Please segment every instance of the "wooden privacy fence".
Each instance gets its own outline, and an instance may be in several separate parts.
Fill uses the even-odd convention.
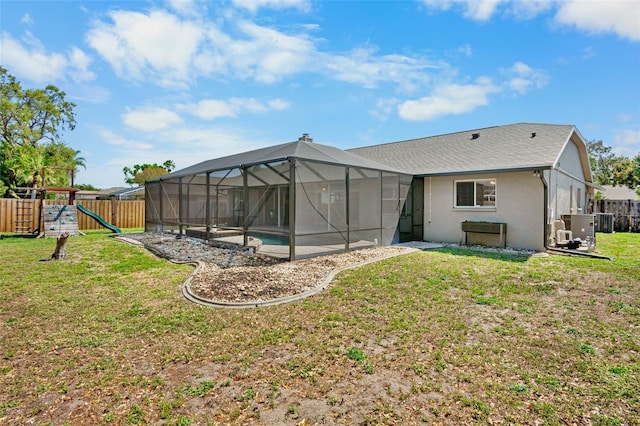
[[[608,200],[593,200],[590,206],[592,214],[603,213],[611,213],[614,217],[614,225],[613,230],[617,232],[640,232],[640,200]]]
[[[76,204],[80,204],[87,209],[94,212],[111,224],[121,228],[143,228],[145,223],[145,209],[143,200],[117,200],[76,200]],[[29,211],[30,226],[27,226],[34,231],[38,226],[41,211],[40,206],[41,200],[37,199],[4,199],[0,200],[0,231],[9,233],[16,232],[16,221],[24,219]],[[105,228],[88,215],[78,212],[78,230],[104,229]],[[45,200],[46,205],[67,203],[62,200]]]

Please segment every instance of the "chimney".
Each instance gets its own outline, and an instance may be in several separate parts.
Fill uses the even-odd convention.
[[[299,137],[298,141],[310,142],[311,144],[313,141],[313,140],[309,135],[308,133],[302,133],[304,134],[300,137]]]

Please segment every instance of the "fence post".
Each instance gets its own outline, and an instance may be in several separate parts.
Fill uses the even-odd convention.
[[[117,203],[116,198],[112,196],[111,199],[111,222],[114,226],[118,226],[117,221],[118,217],[117,210]]]

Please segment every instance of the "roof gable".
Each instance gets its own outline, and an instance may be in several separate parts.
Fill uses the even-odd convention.
[[[527,123],[519,123],[510,125],[490,127],[430,137],[351,149],[350,152],[396,167],[415,175],[428,175],[474,173],[494,171],[522,170],[553,167],[571,137],[583,140],[572,125],[562,125]]]

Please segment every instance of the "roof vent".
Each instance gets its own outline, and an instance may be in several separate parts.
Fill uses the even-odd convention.
[[[480,133],[472,133],[472,138],[470,139],[474,140],[479,138],[480,137]]]
[[[298,141],[311,142],[313,142],[313,140],[309,135],[308,133],[302,133],[304,134],[300,137],[299,137]]]
[[[535,138],[536,136],[536,132],[532,132],[531,134],[531,138]]]

